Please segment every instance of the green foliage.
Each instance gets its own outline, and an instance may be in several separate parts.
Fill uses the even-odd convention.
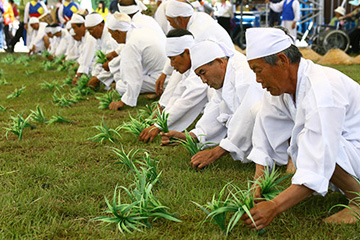
[[[93,95],[94,93],[94,92],[91,88],[87,86],[88,81],[90,80],[90,76],[83,74],[79,79],[77,82],[77,85],[73,87],[72,91],[78,94],[79,95],[84,96],[89,95]]]
[[[108,109],[111,102],[116,101],[120,101],[121,99],[121,97],[116,90],[114,91],[109,91],[100,96],[97,96],[96,99],[100,101],[99,104],[99,109]]]
[[[161,171],[159,174],[158,166],[158,162],[156,159],[152,159],[148,153],[146,151],[145,153],[145,157],[142,158],[143,162],[140,162],[140,164],[144,167],[141,167],[142,170],[146,176],[147,181],[153,183],[157,182],[161,174]]]
[[[86,99],[82,96],[75,92],[70,92],[69,96],[69,100],[73,102],[73,103],[77,103],[77,102],[85,100]]]
[[[73,121],[68,120],[63,117],[59,112],[58,115],[56,115],[52,116],[48,122],[48,124],[59,123],[71,123],[72,125]]]
[[[1,62],[2,63],[10,65],[14,64],[15,58],[15,56],[11,55],[7,55],[4,57],[2,57]]]
[[[133,170],[137,167],[135,167],[135,163],[141,163],[141,161],[139,161],[143,158],[137,156],[138,152],[143,151],[144,151],[143,149],[131,150],[127,153],[126,154],[123,148],[121,150],[117,148],[112,148],[112,150],[115,154],[117,156],[115,164],[122,164],[126,166],[129,170]]]
[[[18,64],[24,64],[24,65],[28,64],[31,59],[29,56],[24,55],[22,56],[21,56],[17,58],[16,57],[15,63]]]
[[[47,121],[42,110],[40,108],[38,104],[36,107],[36,110],[30,110],[32,114],[31,115],[31,119],[40,123],[46,123]]]
[[[53,103],[59,106],[64,107],[69,107],[75,102],[70,99],[67,99],[64,94],[59,97],[56,92],[54,92],[53,97]]]
[[[7,139],[8,135],[10,132],[16,135],[17,136],[19,141],[22,140],[24,128],[30,127],[32,129],[36,127],[28,122],[32,115],[30,114],[25,120],[20,113],[16,117],[12,116],[11,117],[12,123],[11,121],[8,125],[8,127],[4,127],[5,131],[6,129],[6,133],[5,135]]]
[[[51,56],[50,52],[46,50],[42,52],[41,56],[45,58],[47,58]]]
[[[11,85],[11,83],[8,83],[6,79],[2,78],[4,79],[0,79],[0,85]]]
[[[73,77],[69,76],[64,80],[64,85],[72,85]]]
[[[156,122],[162,132],[166,133],[170,132],[169,131],[168,127],[167,122],[169,115],[169,113],[167,113],[164,111],[163,110],[161,114],[159,109],[158,108]]]
[[[150,123],[143,120],[144,119],[138,120],[134,118],[129,114],[130,120],[131,121],[125,122],[124,122],[122,126],[119,127],[119,131],[121,129],[127,130],[126,131],[135,135],[135,136],[139,136],[140,134],[145,128],[150,127],[151,124]]]
[[[13,99],[20,96],[25,88],[27,87],[23,86],[19,89],[16,88],[14,91],[14,92],[7,96],[7,99]]]
[[[0,113],[2,111],[6,111],[7,109],[7,108],[1,105],[0,106]]]
[[[93,140],[91,141],[103,143],[103,141],[109,141],[113,144],[116,140],[115,135],[120,136],[120,135],[117,130],[112,129],[107,127],[107,126],[105,123],[104,119],[103,117],[101,125],[97,126],[94,126],[100,133],[92,137],[88,138],[88,140]]]
[[[28,76],[32,75],[36,72],[35,71],[27,70],[26,72],[25,70],[25,75]]]
[[[49,89],[51,91],[56,90],[54,89],[59,90],[61,88],[61,84],[60,86],[57,81],[53,81],[52,83],[46,82],[48,81],[42,81],[44,82],[39,84],[42,88]]]
[[[45,61],[43,65],[45,67],[43,68],[45,71],[50,70],[54,70],[55,69],[55,65],[51,62],[49,61]]]
[[[175,141],[179,143],[184,147],[184,148],[188,150],[191,156],[193,156],[200,151],[206,146],[215,143],[210,143],[210,142],[202,144],[197,142],[196,141],[185,129],[185,132],[186,140],[179,139]]]
[[[105,64],[103,63],[107,62],[106,54],[100,50],[98,50],[97,52],[96,50],[95,56],[97,57],[96,62],[96,63]]]

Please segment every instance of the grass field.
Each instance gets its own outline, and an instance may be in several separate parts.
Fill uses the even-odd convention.
[[[64,81],[68,72],[44,71],[39,58],[33,59],[29,67],[24,64],[9,65],[1,61],[8,55],[2,54],[0,58],[0,68],[4,71],[4,78],[12,85],[0,85],[0,104],[8,109],[0,112],[0,239],[222,239],[226,238],[216,225],[209,222],[202,223],[206,214],[190,201],[204,204],[220,191],[225,184],[230,181],[242,188],[247,188],[247,181],[253,177],[254,164],[241,164],[226,156],[201,172],[189,168],[190,155],[181,146],[169,147],[161,147],[159,136],[153,143],[145,144],[140,142],[130,133],[120,132],[119,142],[114,144],[107,142],[101,145],[86,139],[99,133],[93,126],[99,125],[103,118],[108,127],[115,128],[129,119],[129,113],[136,115],[136,110],[151,102],[142,96],[139,99],[137,108],[126,108],[118,112],[98,109],[99,102],[92,96],[70,107],[55,106],[52,102],[53,91],[42,88],[38,85],[44,81]],[[116,186],[130,187],[134,177],[124,165],[114,163],[115,156],[109,147],[122,147],[127,151],[131,149],[145,149],[160,161],[159,166],[162,173],[160,180],[154,187],[154,195],[182,222],[178,223],[159,219],[142,232],[122,235],[114,224],[107,225],[91,219],[105,215],[106,205],[104,196],[111,200]],[[258,236],[257,232],[247,229],[241,222],[231,233],[227,239],[360,239],[360,225],[326,225],[320,220],[339,210],[338,208],[328,211],[334,204],[347,202],[346,198],[338,193],[330,192],[325,198],[318,196],[311,197],[276,218],[263,235]],[[15,113],[22,113],[25,117],[39,105],[47,118],[59,113],[67,119],[72,120],[73,124],[53,124],[35,123],[36,129],[25,128],[22,141],[18,141],[16,136],[10,133],[6,140],[4,128]],[[360,66],[332,66],[360,82]],[[14,89],[26,86],[21,95],[13,99],[6,98]],[[68,92],[70,88],[66,87],[61,92]],[[280,168],[281,173],[285,174],[285,168]],[[27,76],[30,70],[35,72]],[[290,183],[289,178],[284,186]]]

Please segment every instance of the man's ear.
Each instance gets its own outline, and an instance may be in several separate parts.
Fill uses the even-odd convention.
[[[284,53],[280,53],[276,56],[278,56],[278,63],[280,63],[282,65],[289,65],[290,63],[289,59]]]

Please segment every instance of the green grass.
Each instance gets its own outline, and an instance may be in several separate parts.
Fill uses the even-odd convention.
[[[14,85],[1,87],[0,96],[0,105],[19,113],[29,114],[39,104],[48,119],[59,113],[74,124],[38,124],[35,129],[26,128],[22,141],[18,141],[16,135],[10,134],[6,140],[4,128],[14,112],[8,110],[0,113],[0,235],[0,239],[168,239],[225,239],[224,234],[216,224],[204,223],[204,212],[191,201],[203,204],[211,200],[213,195],[217,196],[225,184],[230,181],[241,189],[247,189],[247,181],[252,180],[255,169],[254,164],[243,164],[232,160],[230,156],[225,156],[202,171],[195,171],[189,165],[189,153],[182,146],[160,147],[160,137],[147,144],[138,141],[131,133],[121,130],[122,137],[117,145],[107,142],[102,145],[86,140],[95,130],[91,127],[99,124],[103,118],[108,126],[118,126],[129,120],[129,113],[135,117],[138,110],[151,102],[141,95],[136,109],[127,107],[122,111],[98,110],[98,100],[93,96],[86,96],[88,100],[63,108],[52,104],[53,93],[46,89],[42,89],[38,84],[44,81],[62,83],[67,77],[67,72],[43,71],[40,58],[36,57],[28,68],[22,64],[8,65],[0,62],[0,69],[4,69],[7,81]],[[150,156],[158,160],[158,171],[163,172],[152,190],[157,200],[181,221],[180,223],[160,219],[151,223],[151,228],[142,228],[143,232],[122,235],[115,224],[102,224],[91,219],[103,216],[108,207],[104,199],[105,195],[111,205],[115,186],[124,186],[129,189],[133,189],[134,177],[124,164],[114,164],[114,154],[110,147],[122,148],[127,153],[132,149],[146,149]],[[275,218],[272,224],[266,228],[266,232],[261,236],[239,223],[232,230],[227,239],[358,239],[360,225],[329,225],[320,221],[339,209],[328,210],[337,203],[347,204],[346,198],[338,193],[331,193],[325,197],[313,196]],[[350,74],[355,80],[360,80],[360,70],[358,66],[340,66],[341,70]],[[20,97],[10,100],[5,97],[15,89],[24,85],[28,86]],[[121,201],[128,204],[131,200],[125,193]],[[71,87],[65,86],[60,93],[65,94],[71,91]],[[277,168],[282,176],[286,175],[284,166]],[[281,185],[287,187],[291,179],[286,179]],[[25,71],[35,71],[32,75],[26,76]],[[1,59],[8,55],[0,54]],[[18,58],[24,55],[14,54]],[[140,171],[142,165],[137,165]]]

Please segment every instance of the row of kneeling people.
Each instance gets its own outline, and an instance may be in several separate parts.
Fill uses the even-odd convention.
[[[200,169],[219,159],[222,155],[230,153],[233,159],[256,164],[255,178],[260,178],[267,167],[273,168],[275,164],[287,165],[290,156],[296,169],[290,186],[273,200],[260,202],[250,211],[252,219],[245,214],[242,218],[249,226],[261,229],[270,223],[275,216],[293,206],[313,193],[325,195],[331,183],[341,190],[350,200],[354,200],[360,191],[358,180],[360,176],[360,87],[356,82],[337,70],[321,66],[302,58],[291,37],[281,28],[251,28],[246,31],[247,57],[236,51],[227,32],[210,17],[204,13],[195,12],[187,1],[171,0],[164,5],[164,15],[173,29],[165,33],[153,18],[141,14],[137,2],[130,2],[123,10],[112,15],[105,24],[100,14],[92,13],[84,17],[75,13],[64,31],[53,25],[54,30],[49,30],[55,39],[50,42],[50,50],[53,55],[65,54],[67,59],[77,59],[79,67],[73,81],[74,85],[82,74],[92,74],[88,84],[91,88],[103,83],[108,90],[114,82],[116,90],[122,97],[120,101],[111,103],[109,109],[120,110],[126,105],[135,107],[140,93],[155,92],[160,96],[159,107],[169,115],[168,123],[169,133],[162,133],[162,145],[167,145],[172,137],[185,139],[185,131],[202,112],[203,114],[189,134],[200,143],[212,142],[215,147],[199,152],[191,158],[191,166]],[[356,219],[347,208],[325,219],[329,222],[354,223]],[[140,133],[139,141],[151,142],[160,132],[160,127],[155,124]],[[108,60],[105,64],[96,63],[95,52],[99,50],[105,52]],[[36,31],[45,31],[47,27],[31,18],[30,23]],[[35,35],[30,52],[36,52],[43,43]],[[360,211],[354,202],[350,202],[351,206]],[[259,197],[259,189],[255,189],[255,197]],[[63,32],[69,30],[69,37]]]

